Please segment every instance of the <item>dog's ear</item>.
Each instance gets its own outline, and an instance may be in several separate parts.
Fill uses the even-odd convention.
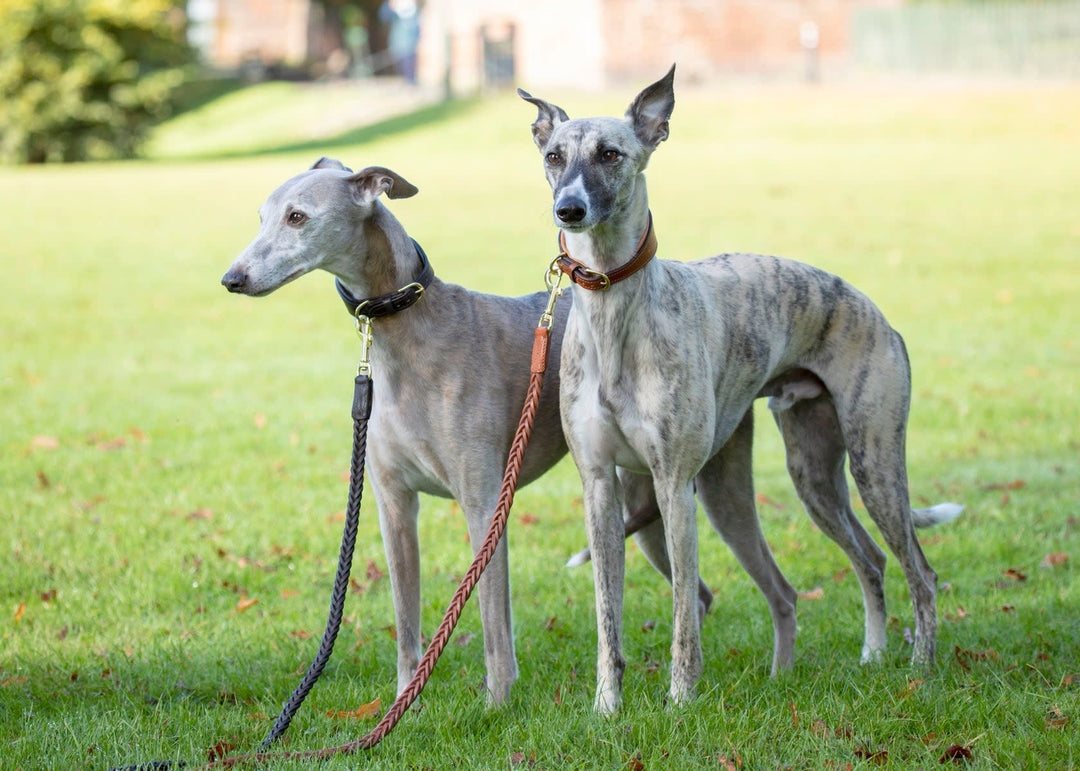
[[[418,189],[397,173],[387,168],[379,166],[371,166],[363,169],[349,177],[348,181],[352,187],[354,197],[359,202],[368,203],[384,193],[391,199],[406,198],[417,194]]]
[[[352,170],[346,166],[340,161],[323,156],[318,159],[310,168],[313,170],[318,169],[330,169],[351,172]]]
[[[525,91],[519,88],[517,92],[520,97],[538,108],[538,117],[531,127],[534,141],[540,149],[544,148],[554,128],[561,123],[570,119],[563,109],[538,98],[533,97]]]
[[[626,118],[630,121],[637,136],[641,142],[654,149],[669,136],[669,120],[674,108],[673,84],[675,68],[674,64],[663,78],[644,89],[635,99],[626,112]]]

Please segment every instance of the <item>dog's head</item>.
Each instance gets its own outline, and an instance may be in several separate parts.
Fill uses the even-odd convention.
[[[638,175],[644,170],[653,151],[668,135],[668,122],[674,107],[673,81],[675,69],[674,65],[663,78],[644,89],[633,101],[622,118],[596,118],[570,119],[562,108],[534,97],[519,88],[518,95],[538,108],[538,116],[532,127],[533,138],[544,159],[546,175],[553,191],[555,224],[570,231],[583,231],[602,223],[630,202]]]
[[[273,192],[259,210],[261,222],[258,235],[233,263],[222,279],[222,283],[229,291],[255,296],[263,296],[317,268],[330,268],[337,262],[353,259],[367,251],[357,240],[364,238],[361,223],[371,216],[381,194],[393,199],[414,196],[418,189],[395,172],[383,167],[371,166],[354,173],[337,160],[321,158],[308,170],[287,181]]]

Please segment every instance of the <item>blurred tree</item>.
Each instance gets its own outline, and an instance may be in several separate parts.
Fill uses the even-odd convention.
[[[193,56],[187,42],[182,0],[0,0],[0,154],[6,162],[33,163],[133,157],[151,125],[168,115],[174,89],[182,83]]]

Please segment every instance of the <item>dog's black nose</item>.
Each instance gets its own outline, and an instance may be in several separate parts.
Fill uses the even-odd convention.
[[[231,292],[238,292],[242,290],[248,278],[244,272],[236,270],[229,270],[223,277],[221,281],[222,285],[226,287]]]
[[[554,212],[559,220],[565,223],[578,223],[582,221],[587,213],[583,202],[576,199],[568,199],[561,202]]]

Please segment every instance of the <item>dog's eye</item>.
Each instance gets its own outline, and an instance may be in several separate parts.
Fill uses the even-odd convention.
[[[617,150],[611,149],[606,149],[601,152],[601,161],[605,163],[613,163],[619,160],[621,155]]]
[[[292,211],[287,216],[287,221],[289,225],[296,226],[302,225],[308,218],[306,215],[299,211]]]
[[[562,161],[562,157],[559,153],[555,152],[548,152],[545,157],[546,162],[550,165],[559,165]]]

